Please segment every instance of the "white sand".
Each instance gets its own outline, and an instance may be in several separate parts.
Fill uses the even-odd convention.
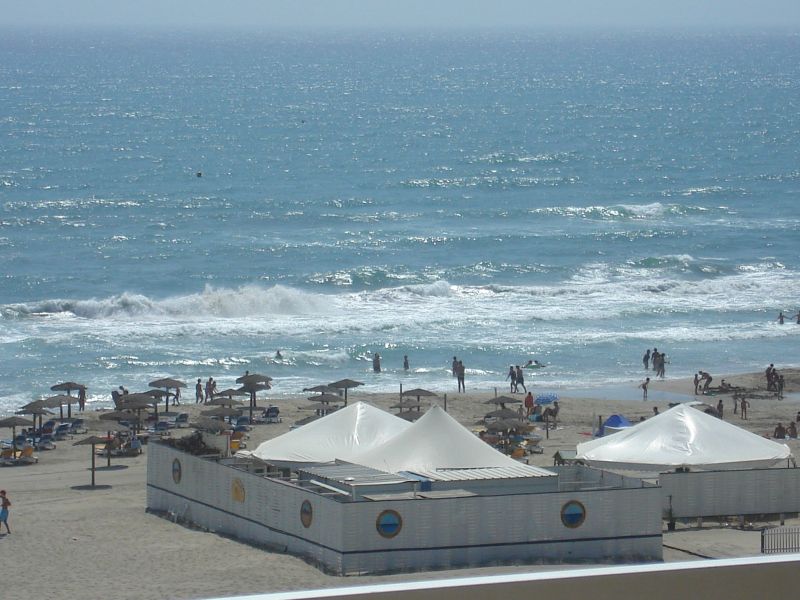
[[[106,488],[91,490],[75,488],[90,483],[90,447],[59,441],[57,450],[39,453],[40,463],[32,466],[0,469],[0,487],[7,490],[13,504],[9,521],[13,534],[0,537],[4,565],[0,581],[3,598],[28,596],[51,599],[94,598],[138,599],[191,598],[328,587],[392,581],[561,568],[552,566],[515,566],[397,575],[342,578],[326,575],[296,557],[268,552],[233,540],[181,526],[145,512],[145,477],[146,457],[113,459],[111,470],[104,469],[105,459],[98,460],[97,484]],[[632,420],[651,415],[654,403],[663,411],[668,403],[561,398],[560,427],[542,442],[545,454],[532,456],[531,462],[546,466],[552,464],[552,454],[560,449],[573,449],[577,443],[587,439],[598,416],[620,413]],[[678,532],[665,534],[665,560],[693,560],[695,554],[716,557],[758,554],[758,534],[708,522],[702,531],[680,527]],[[800,372],[783,370],[791,399],[760,398],[751,400],[750,419],[746,422],[731,414],[730,396],[723,396],[727,418],[761,435],[770,435],[778,421],[788,423],[800,409],[796,394],[800,389]],[[494,394],[486,393],[448,394],[448,411],[469,427],[491,408],[482,403]],[[300,397],[282,403],[283,424],[256,426],[248,443],[252,449],[261,441],[287,431],[290,423],[310,413],[299,408],[309,403]],[[397,400],[397,394],[364,395],[354,390],[350,400],[367,400],[385,409]],[[654,381],[651,389],[683,393],[691,391],[691,382],[684,380]],[[763,374],[724,377],[730,384],[764,388]],[[188,413],[199,409],[193,404],[184,404]],[[797,440],[787,442],[797,456]],[[101,421],[94,421],[94,432],[102,431]],[[0,437],[10,437],[10,430],[0,430]],[[708,400],[715,405],[719,395]]]

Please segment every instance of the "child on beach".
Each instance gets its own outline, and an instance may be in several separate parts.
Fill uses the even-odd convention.
[[[8,520],[9,510],[11,503],[8,499],[5,490],[0,490],[0,533],[4,523],[8,534],[10,534],[10,529],[8,524]]]

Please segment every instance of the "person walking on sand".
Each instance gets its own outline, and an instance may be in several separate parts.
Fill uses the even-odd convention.
[[[744,396],[741,398],[740,409],[740,415],[742,420],[747,420],[747,408],[749,407],[749,403]]]
[[[516,367],[516,373],[517,391],[519,391],[519,387],[522,387],[524,392],[527,393],[527,389],[525,385],[524,378],[524,374],[521,367],[518,364]]]
[[[195,388],[196,404],[200,404],[203,403],[204,399],[203,385],[202,384],[201,378],[198,378]]]
[[[507,381],[510,380],[510,393],[514,393],[517,392],[517,373],[513,365],[509,366],[509,371],[506,378]]]
[[[644,382],[642,382],[639,386],[643,391],[643,401],[646,401],[648,398],[648,387],[650,382],[650,378],[648,377],[647,377]]]
[[[644,369],[649,371],[649,362],[651,357],[651,353],[649,348],[648,348],[645,353],[642,360],[643,360]]]
[[[8,534],[10,534],[10,529],[8,523],[9,510],[11,506],[11,502],[8,500],[7,495],[5,490],[0,490],[0,533],[2,530],[2,526],[4,523]]]
[[[531,392],[527,392],[527,394],[524,400],[525,414],[526,417],[530,417],[533,412],[534,406],[534,400]]]
[[[459,360],[457,366],[457,374],[458,392],[465,392],[465,368],[463,364],[463,361]]]

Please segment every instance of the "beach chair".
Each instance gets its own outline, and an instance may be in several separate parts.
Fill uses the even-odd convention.
[[[176,416],[175,421],[175,428],[185,428],[189,426],[189,413],[181,413]]]
[[[71,435],[84,434],[88,432],[88,429],[86,428],[84,419],[76,419],[72,421],[69,431]]]
[[[62,423],[57,426],[52,435],[54,439],[59,440],[65,440],[72,437],[70,432],[71,428],[71,423]]]
[[[34,445],[38,451],[46,450],[52,450],[56,449],[56,445],[52,436],[48,434],[47,435],[43,435],[36,439]]]

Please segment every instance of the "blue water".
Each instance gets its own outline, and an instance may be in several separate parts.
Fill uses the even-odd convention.
[[[792,316],[800,307],[800,60],[800,37],[791,35],[583,36],[500,34],[195,35],[41,34],[5,31],[0,40],[0,376],[4,383],[0,411],[42,395],[58,380],[88,383],[90,402],[104,402],[119,383],[137,391],[158,376],[217,378],[225,388],[246,369],[272,375],[275,398],[342,377],[362,380],[369,391],[397,389],[398,384],[454,392],[449,363],[456,354],[467,366],[468,390],[502,385],[509,364],[535,357],[551,366],[528,375],[538,390],[638,381],[643,350],[656,346],[669,356],[667,376],[762,369],[764,364],[798,365],[800,326],[775,322],[779,309]],[[373,374],[370,357],[376,351],[383,355],[384,372]],[[406,353],[412,370],[401,370]]]

